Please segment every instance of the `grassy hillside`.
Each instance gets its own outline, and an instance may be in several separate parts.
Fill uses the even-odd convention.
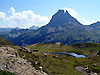
[[[93,54],[98,53],[100,48],[100,44],[91,43],[87,43],[85,44],[78,44],[71,46],[67,46],[63,45],[61,46],[57,46],[54,44],[39,44],[31,45],[26,48],[28,48],[33,51],[36,50],[38,50],[38,52],[34,52],[31,54],[32,53],[27,53],[19,50],[20,47],[16,46],[13,46],[13,48],[17,49],[21,57],[27,59],[32,62],[32,65],[35,66],[36,70],[37,68],[38,70],[41,65],[43,67],[43,71],[49,74],[50,75],[83,75],[83,74],[75,69],[76,66],[85,66],[89,67],[89,69],[93,71],[93,72],[100,73],[100,63],[99,65],[100,59],[99,60],[100,56],[96,56],[83,58],[78,58],[68,55],[64,55],[52,54],[52,52],[74,52],[79,54],[83,54],[87,56],[89,56]],[[47,56],[45,56],[45,53],[47,53]],[[96,64],[96,66],[93,65]],[[37,65],[36,63],[37,61]],[[99,75],[100,75],[100,74],[97,74]]]
[[[0,46],[12,45],[14,44],[0,36]]]

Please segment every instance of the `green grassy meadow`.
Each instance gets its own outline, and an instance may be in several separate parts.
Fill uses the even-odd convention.
[[[28,46],[26,47],[29,48],[31,51],[38,50],[38,52],[28,53],[24,52],[19,50],[20,47],[18,46],[13,46],[14,49],[15,47],[16,51],[17,49],[19,53],[22,58],[29,60],[36,69],[40,70],[39,67],[41,66],[43,67],[43,71],[50,75],[83,75],[83,74],[75,69],[76,66],[86,66],[94,72],[98,73],[98,75],[100,75],[99,72],[100,74],[100,56],[94,56],[83,58],[77,58],[73,56],[69,55],[62,55],[56,54],[52,54],[52,52],[74,52],[79,54],[83,54],[87,56],[89,56],[95,53],[98,53],[100,49],[100,44],[93,43],[79,44],[74,45],[70,46],[72,45],[68,46],[68,45],[57,46],[54,44],[45,44],[39,43],[41,44],[37,44]],[[47,53],[47,56],[44,55],[44,53]],[[37,62],[37,64],[34,63]],[[93,65],[96,64],[96,66]],[[26,57],[23,57],[24,56]]]

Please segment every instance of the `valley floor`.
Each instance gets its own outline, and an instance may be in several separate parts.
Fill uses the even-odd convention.
[[[58,46],[55,44],[37,44],[31,45],[27,47],[30,51],[28,52],[27,50],[26,52],[21,50],[21,48],[17,46],[13,46],[13,48],[17,50],[20,56],[25,59],[29,60],[36,69],[41,70],[44,72],[45,72],[50,75],[84,75],[82,74],[90,75],[94,74],[96,75],[100,75],[100,56],[98,54],[100,48],[100,44],[88,43],[86,44],[79,44],[71,46],[66,46],[64,45]],[[74,52],[78,54],[83,54],[88,57],[85,58],[77,58],[73,56],[69,55],[64,55],[54,54],[51,52]]]

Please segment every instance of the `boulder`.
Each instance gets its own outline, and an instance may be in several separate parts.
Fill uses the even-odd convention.
[[[0,47],[0,70],[5,70],[16,74],[17,75],[48,75],[45,73],[40,71],[36,72],[38,71],[33,67],[29,61],[21,58],[20,57],[17,51],[12,48],[8,47]],[[24,48],[23,50],[25,50]]]
[[[58,46],[62,46],[62,43],[60,42],[56,42],[55,45]]]
[[[33,53],[30,51],[31,50],[25,47],[22,47],[18,50],[23,51],[29,53]]]

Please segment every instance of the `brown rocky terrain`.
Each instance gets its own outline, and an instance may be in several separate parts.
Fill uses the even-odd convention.
[[[31,63],[27,60],[20,58],[20,57],[17,51],[14,49],[10,47],[0,47],[0,70],[4,70],[14,73],[18,75],[47,75],[47,74],[41,71],[37,70],[33,67],[32,67]]]

